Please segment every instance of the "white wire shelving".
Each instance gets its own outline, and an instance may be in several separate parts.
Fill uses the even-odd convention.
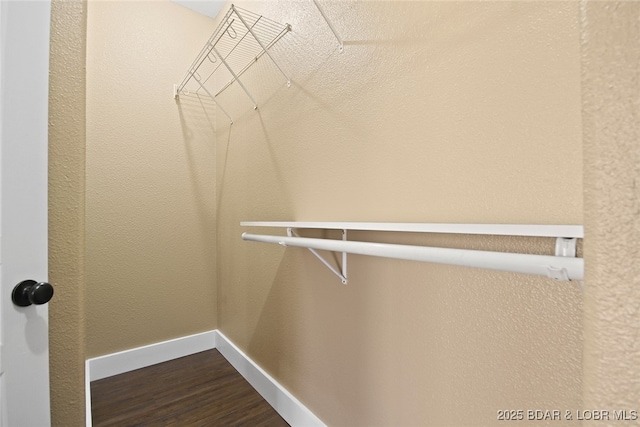
[[[211,98],[233,124],[232,117],[217,100],[217,96],[233,83],[237,82],[249,99],[255,110],[258,106],[256,99],[242,81],[243,74],[257,61],[266,54],[286,80],[288,87],[292,81],[268,50],[292,28],[289,24],[282,24],[237,6],[232,5],[183,77],[173,90],[174,98],[178,98],[181,94],[188,95],[205,95]]]
[[[347,253],[454,265],[544,276],[558,281],[582,280],[584,276],[584,259],[576,257],[577,238],[584,238],[583,226],[577,225],[469,224],[415,223],[328,222],[261,222],[247,221],[239,224],[248,227],[271,227],[286,228],[288,235],[282,236],[242,233],[243,240],[307,248],[346,285],[347,281]],[[427,233],[442,233],[484,235],[543,237],[556,238],[555,255],[545,255],[484,251],[369,242],[350,241],[346,238],[348,230]],[[324,229],[342,230],[342,240],[300,237],[297,233],[296,229]],[[342,252],[342,265],[336,268],[315,250]]]

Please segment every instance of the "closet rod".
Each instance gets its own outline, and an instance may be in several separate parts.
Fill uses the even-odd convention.
[[[282,236],[249,234],[245,232],[241,235],[243,240],[268,243],[274,243],[284,246],[290,246],[382,257],[454,265],[536,275],[539,275],[562,280],[582,280],[584,275],[584,262],[582,258],[498,252],[405,245],[324,239]]]

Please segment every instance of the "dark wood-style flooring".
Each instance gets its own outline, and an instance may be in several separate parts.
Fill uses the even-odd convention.
[[[214,349],[134,371],[96,381],[91,383],[92,418],[94,426],[164,426],[262,426],[275,427],[288,425],[277,413],[226,360],[218,351]]]

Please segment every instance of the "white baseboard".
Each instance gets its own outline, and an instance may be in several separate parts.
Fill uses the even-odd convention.
[[[216,330],[216,348],[229,362],[249,383],[280,415],[287,423],[294,427],[326,427],[326,425],[288,391],[254,362],[220,332]]]
[[[294,427],[326,427],[324,423],[289,392],[247,356],[225,336],[217,330],[207,332],[179,338],[94,358],[87,360],[85,364],[86,422],[87,427],[92,427],[91,411],[90,382],[171,360],[210,349],[217,348],[220,352],[229,362],[263,397],[280,415],[288,423]]]
[[[94,358],[87,360],[90,374],[89,380],[94,381],[178,358],[211,349],[216,348],[215,335],[215,330],[196,334],[123,351]]]

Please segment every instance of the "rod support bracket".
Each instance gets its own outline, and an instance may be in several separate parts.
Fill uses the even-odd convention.
[[[577,249],[576,251],[577,245],[577,238],[571,238],[557,237],[556,239],[555,252],[555,256],[570,257],[576,257]]]
[[[560,267],[548,266],[547,269],[547,277],[554,280],[559,281],[569,281],[571,280],[566,269]]]
[[[348,285],[347,272],[347,253],[342,251],[342,262],[341,271],[339,271],[333,266],[319,253],[315,249],[311,248],[307,248],[317,259],[335,275],[340,279],[343,285]],[[287,227],[287,237],[300,237],[295,231],[292,227]],[[343,228],[342,233],[342,240],[345,241],[347,240],[347,230]],[[279,245],[286,246],[286,242],[279,242]]]
[[[347,271],[347,252],[342,252],[342,275],[341,280],[343,285],[347,285],[348,284]],[[347,229],[342,229],[342,239],[343,241],[347,241]]]
[[[577,238],[572,238],[556,237],[555,256],[560,257],[576,257]],[[547,277],[559,281],[572,281],[566,269],[552,266],[547,266]]]

